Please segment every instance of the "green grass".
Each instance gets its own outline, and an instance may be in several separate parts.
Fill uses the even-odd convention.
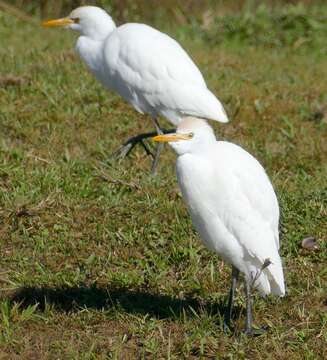
[[[211,18],[211,23],[207,21],[205,38],[214,43],[234,40],[243,42],[249,45],[261,45],[269,47],[282,47],[286,46],[297,49],[301,47],[309,47],[319,49],[319,52],[326,54],[327,50],[326,44],[324,40],[327,35],[327,29],[326,25],[327,15],[327,9],[317,4],[309,7],[302,4],[278,6],[274,8],[264,3],[255,8],[246,9],[241,13],[228,13],[223,16],[216,16]]]
[[[138,114],[116,95],[107,93],[88,73],[73,51],[74,36],[65,31],[52,31],[30,26],[0,13],[0,70],[0,241],[2,255],[0,259],[0,358],[72,359],[138,358],[295,359],[322,359],[327,356],[326,273],[327,159],[327,59],[320,47],[321,37],[305,47],[289,45],[268,47],[260,43],[255,47],[244,38],[214,42],[189,26],[170,30],[200,66],[210,87],[225,104],[232,121],[226,125],[213,124],[219,137],[242,145],[263,163],[273,181],[282,209],[282,254],[288,291],[284,299],[254,299],[255,324],[269,326],[269,332],[257,338],[247,338],[240,333],[244,320],[244,300],[240,286],[235,314],[235,333],[228,337],[222,333],[222,308],[229,284],[230,268],[202,246],[193,228],[178,190],[174,170],[175,154],[167,147],[161,159],[159,174],[155,179],[149,176],[150,160],[139,148],[126,160],[109,165],[106,160],[125,138],[133,134],[152,129],[150,120]],[[301,239],[310,235],[317,238],[321,250],[306,253],[300,246]],[[20,78],[20,85],[8,85],[7,74]]]

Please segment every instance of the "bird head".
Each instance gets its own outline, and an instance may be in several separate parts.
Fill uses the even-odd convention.
[[[168,142],[176,152],[178,155],[182,155],[186,153],[192,153],[203,150],[205,148],[216,141],[216,138],[214,134],[213,130],[205,120],[197,118],[191,117],[185,117],[182,121],[178,126],[175,133],[160,135],[154,137],[153,140],[159,142]]]
[[[71,29],[79,32],[83,35],[91,38],[95,40],[102,40],[108,36],[111,31],[115,28],[115,24],[109,14],[104,10],[98,7],[94,6],[84,6],[76,8],[72,11],[68,17],[52,20],[45,21],[42,25],[46,27],[63,27]]]

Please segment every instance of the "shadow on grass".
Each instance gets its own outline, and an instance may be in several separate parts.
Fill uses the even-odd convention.
[[[21,303],[21,307],[25,308],[31,305],[38,304],[39,310],[43,311],[47,304],[53,306],[57,311],[70,312],[78,311],[82,308],[107,310],[115,308],[134,314],[150,315],[161,319],[170,318],[175,318],[184,312],[194,317],[194,311],[197,313],[205,312],[212,315],[223,315],[224,309],[224,302],[210,303],[200,301],[189,296],[184,299],[180,299],[165,295],[153,294],[141,291],[136,291],[123,288],[113,289],[109,289],[94,286],[90,287],[54,288],[48,288],[24,287],[15,292],[10,298],[11,301]],[[240,308],[235,308],[235,314],[239,314]]]

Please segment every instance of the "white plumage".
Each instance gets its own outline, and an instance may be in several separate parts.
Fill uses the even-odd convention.
[[[272,294],[283,296],[285,292],[283,272],[279,251],[279,243],[278,227],[279,219],[279,208],[276,196],[272,186],[263,168],[256,159],[240,147],[231,143],[223,141],[217,141],[212,129],[203,119],[187,118],[178,126],[176,134],[159,136],[154,140],[161,141],[168,141],[178,155],[176,168],[178,181],[194,225],[204,243],[207,247],[221,256],[224,260],[243,273],[248,284],[253,284],[263,295]]]
[[[197,67],[181,46],[173,39],[167,35],[149,26],[143,24],[131,23],[116,27],[112,19],[103,9],[92,6],[83,6],[72,11],[68,18],[46,21],[44,26],[65,26],[81,33],[76,46],[78,52],[96,78],[106,87],[117,92],[139,112],[149,114],[154,118],[160,115],[168,119],[172,124],[177,125],[185,115],[188,115],[225,122],[229,121],[220,102],[207,87],[202,75]]]

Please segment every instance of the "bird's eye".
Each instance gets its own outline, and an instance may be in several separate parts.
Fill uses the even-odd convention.
[[[188,134],[188,138],[191,139],[194,137],[194,133],[192,132]]]
[[[71,19],[75,24],[79,24],[80,20],[79,18],[71,18]]]

